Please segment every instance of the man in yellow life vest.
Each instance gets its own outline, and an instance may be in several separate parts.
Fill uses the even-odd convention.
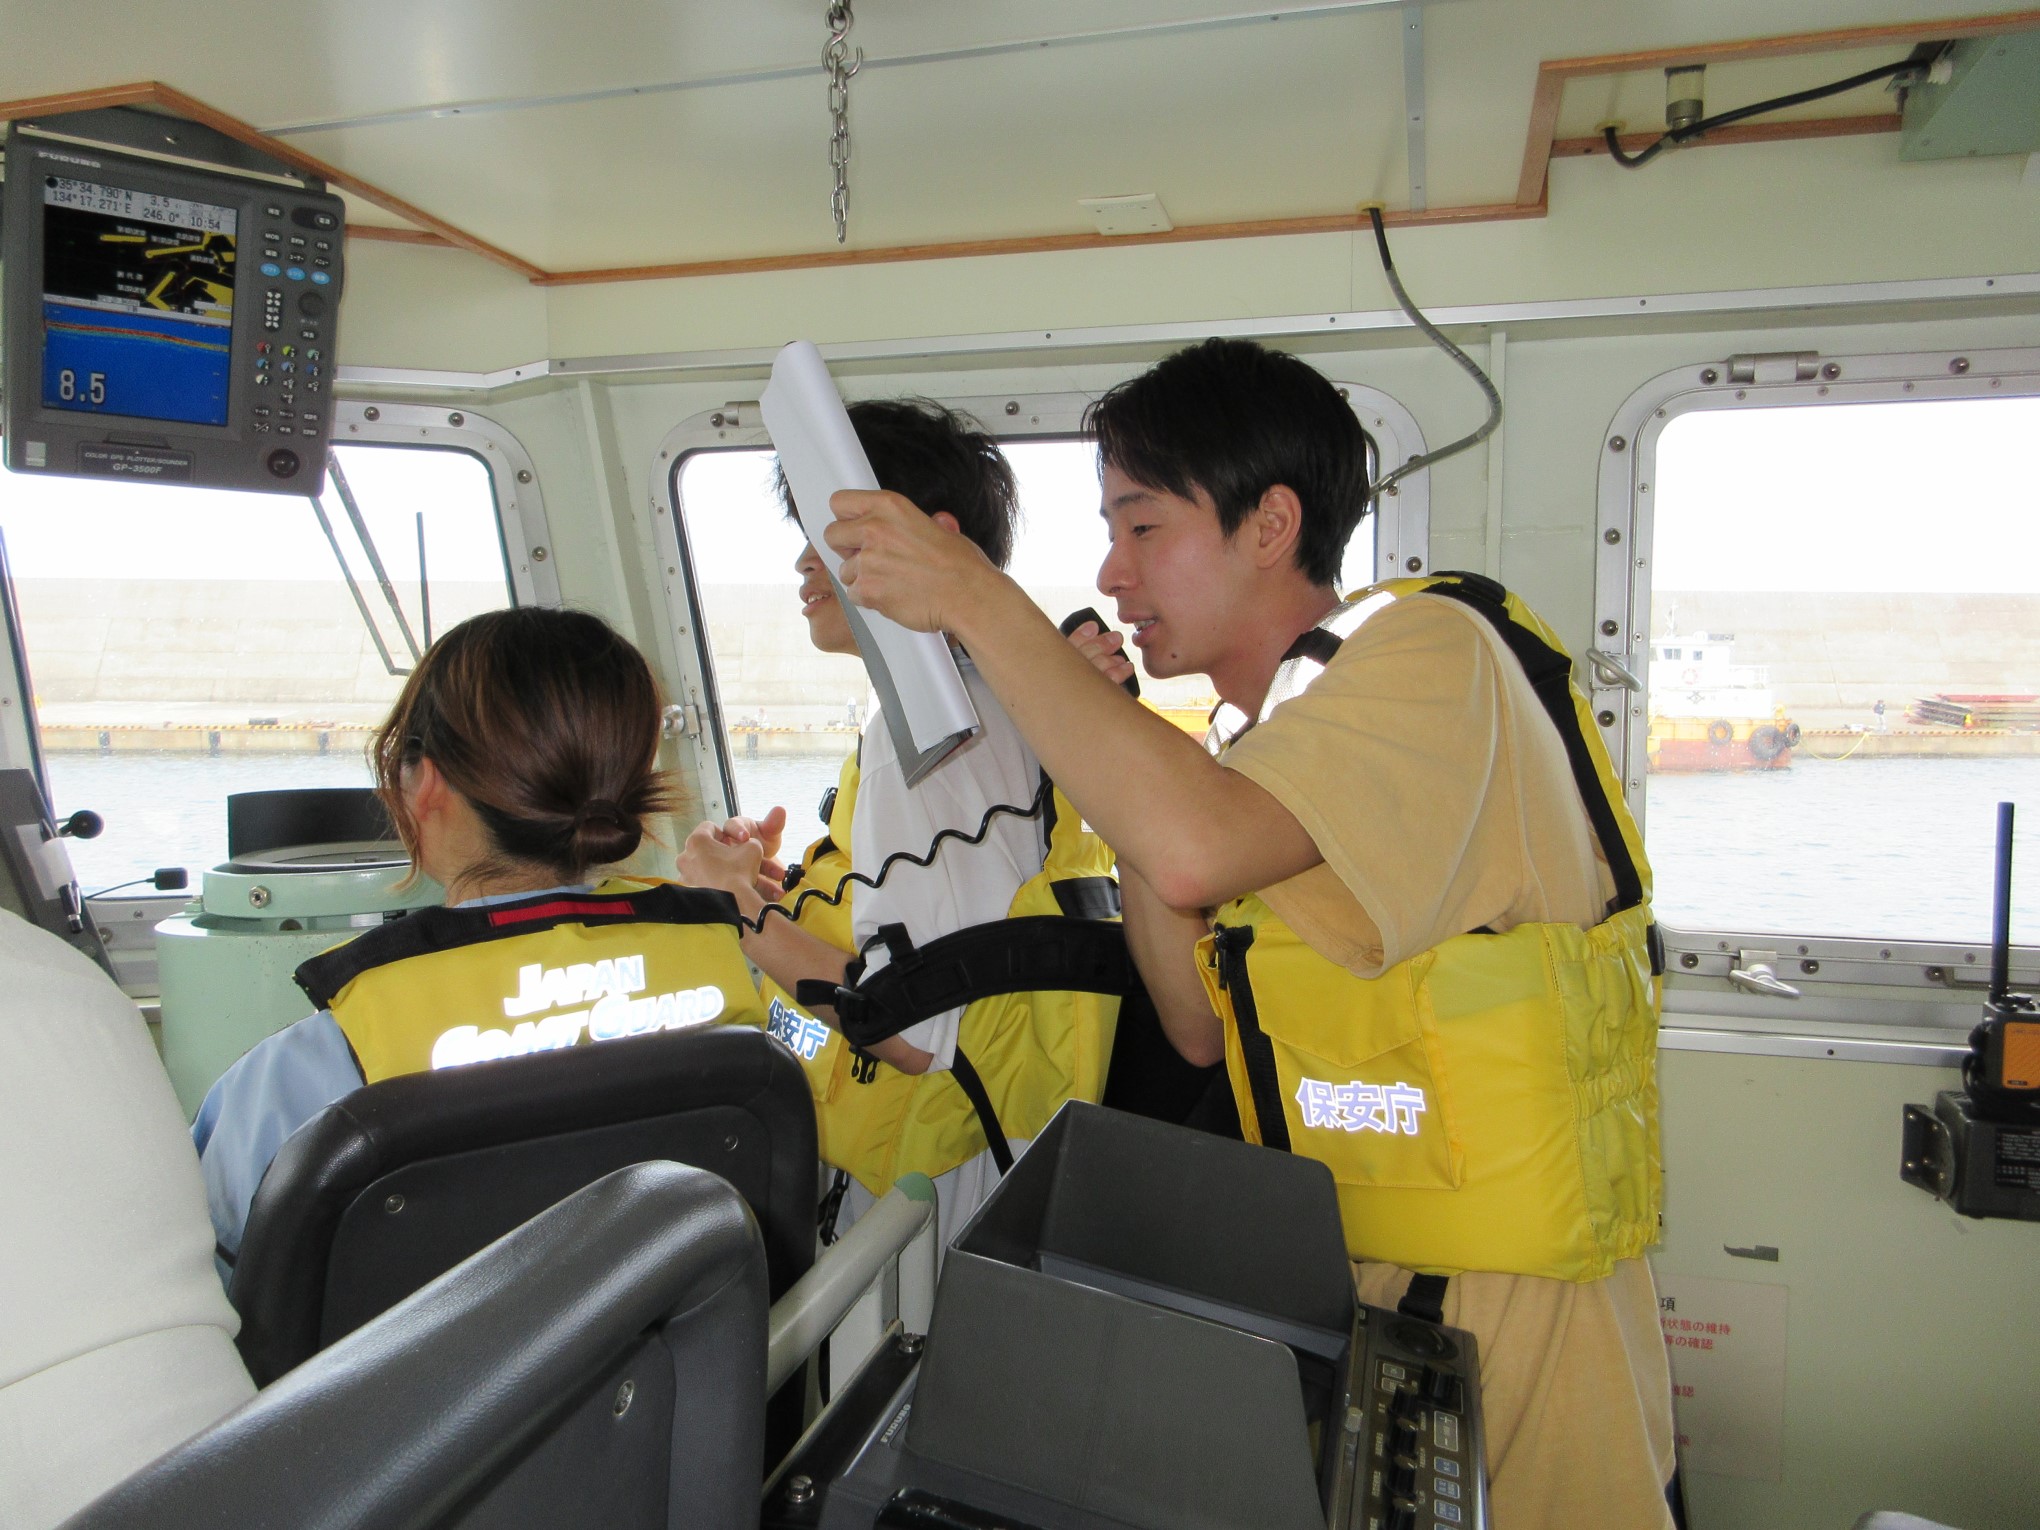
[[[891,494],[838,493],[830,532],[850,598],[912,627],[953,631],[1058,784],[1117,852],[1127,936],[1172,1042],[1192,1062],[1226,1061],[1248,1139],[1321,1159],[1333,1172],[1362,1300],[1433,1308],[1478,1337],[1494,1521],[1507,1526],[1666,1526],[1673,1461],[1668,1370],[1645,1251],[1656,1235],[1660,1195],[1654,1043],[1658,999],[1642,849],[1554,635],[1519,601],[1479,575],[1396,581],[1342,600],[1333,585],[1345,545],[1368,506],[1370,442],[1337,390],[1303,362],[1246,342],[1211,340],[1110,391],[1094,407],[1109,550],[1098,576],[1152,675],[1206,674],[1233,720],[1202,748],[1109,684],[1127,672],[1116,634],[1094,634],[1076,653],[987,560]]]
[[[823,809],[826,829],[790,879],[778,858],[786,809],[697,827],[684,847],[679,870],[687,882],[732,892],[749,921],[742,947],[765,976],[769,1031],[803,1062],[815,1098],[820,1154],[838,1173],[823,1220],[841,1229],[910,1170],[936,1179],[939,1247],[945,1247],[1008,1165],[1067,1099],[1099,1100],[1122,988],[1130,978],[1110,853],[1045,779],[1039,763],[962,650],[957,663],[982,728],[909,789],[883,715],[874,716]],[[1010,556],[1018,510],[1017,483],[997,443],[969,418],[921,400],[872,400],[852,405],[849,416],[879,482],[913,498],[996,567]],[[857,643],[820,558],[810,546],[797,559],[802,607],[815,648],[855,655]]]

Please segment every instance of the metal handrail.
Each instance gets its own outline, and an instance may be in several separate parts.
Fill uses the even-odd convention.
[[[936,1216],[936,1191],[926,1175],[909,1173],[853,1224],[771,1308],[768,1335],[767,1392],[774,1392],[805,1362],[879,1278],[908,1253]],[[923,1290],[934,1289],[935,1239],[929,1237],[915,1256],[925,1262]],[[894,1311],[882,1314],[882,1322],[897,1317],[898,1281],[896,1275],[888,1284]]]

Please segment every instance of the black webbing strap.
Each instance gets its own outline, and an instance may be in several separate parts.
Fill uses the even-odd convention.
[[[879,931],[893,957],[888,965],[867,977],[853,961],[845,984],[817,1001],[835,1005],[839,1029],[854,1046],[868,1047],[934,1015],[993,996],[1041,992],[1083,992],[1124,997],[1138,982],[1121,926],[1115,922],[1047,916],[1027,916],[970,927],[914,947],[896,925]],[[804,984],[796,996],[805,1005],[810,991]]]
[[[1441,580],[1423,592],[1459,601],[1487,619],[1522,665],[1540,701],[1562,739],[1586,811],[1603,848],[1616,888],[1611,913],[1639,905],[1643,900],[1641,879],[1579,722],[1572,691],[1570,658],[1509,617],[1501,585],[1480,575],[1454,572],[1436,576]]]
[[[407,959],[569,925],[600,927],[631,923],[662,923],[680,925],[737,925],[735,902],[727,892],[659,883],[621,893],[550,892],[483,907],[426,907],[364,931],[343,945],[306,960],[295,970],[294,978],[317,1009],[328,1009],[337,994],[364,972]]]
[[[1433,1274],[1414,1274],[1396,1310],[1403,1315],[1415,1317],[1434,1324],[1443,1324],[1443,1301],[1450,1277]]]
[[[1283,662],[1307,657],[1321,666],[1328,666],[1341,647],[1341,640],[1338,635],[1322,627],[1314,626],[1299,634],[1282,656]]]
[[[1272,1041],[1259,1026],[1257,1005],[1250,984],[1246,956],[1256,934],[1251,926],[1214,926],[1220,985],[1229,993],[1262,1145],[1288,1152],[1292,1150]]]
[[[833,1245],[838,1239],[836,1228],[842,1206],[850,1181],[848,1172],[837,1168],[828,1190],[819,1202],[817,1210],[817,1228],[820,1242],[825,1247]]]
[[[1050,883],[1049,888],[1062,914],[1070,918],[1099,921],[1115,920],[1121,917],[1122,903],[1119,885],[1113,877],[1100,875],[1060,878]]]
[[[1013,1168],[1014,1158],[992,1101],[981,1077],[959,1047],[953,1054],[950,1073],[969,1100],[975,1111],[997,1168],[1002,1177]]]

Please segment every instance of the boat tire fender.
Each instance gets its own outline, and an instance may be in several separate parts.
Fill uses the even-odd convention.
[[[1707,739],[1712,744],[1720,745],[1732,742],[1734,737],[1733,725],[1725,719],[1716,719],[1709,724],[1707,730]]]
[[[1776,759],[1788,747],[1785,736],[1776,726],[1765,724],[1755,729],[1749,737],[1748,746],[1751,753],[1758,761],[1767,763]]]

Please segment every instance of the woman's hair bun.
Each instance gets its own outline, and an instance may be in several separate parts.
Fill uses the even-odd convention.
[[[643,831],[639,818],[609,799],[595,798],[583,803],[573,816],[569,830],[571,845],[570,856],[573,863],[582,866],[606,865],[623,860],[633,853],[642,841]]]
[[[510,860],[544,866],[567,881],[630,857],[645,838],[647,817],[671,811],[676,794],[656,763],[661,715],[657,685],[642,655],[596,615],[552,608],[522,607],[480,614],[443,633],[414,670],[372,749],[379,793],[408,850],[417,855],[417,831],[401,785],[407,764],[429,757],[448,784],[473,806],[499,852]]]

